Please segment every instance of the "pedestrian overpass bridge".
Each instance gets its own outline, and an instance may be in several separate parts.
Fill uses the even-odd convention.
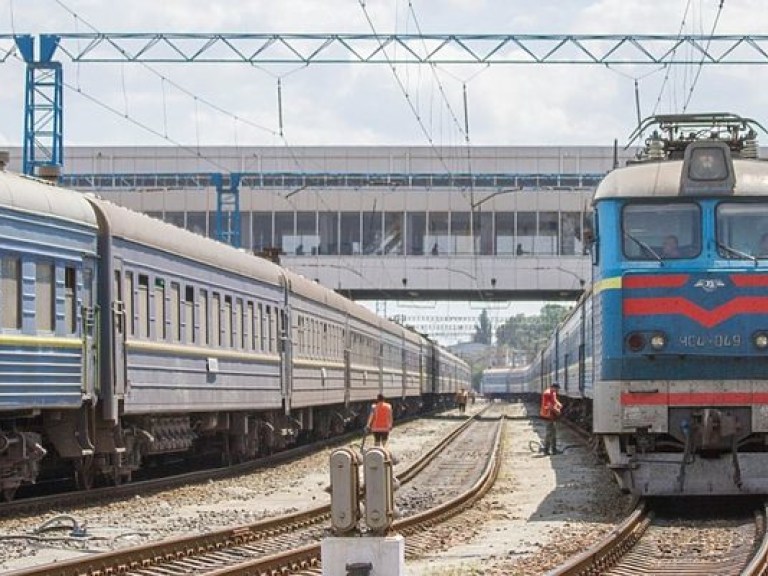
[[[434,256],[401,256],[381,258],[371,258],[363,256],[286,256],[280,259],[284,265],[353,299],[374,300],[466,300],[486,301],[507,300],[572,300],[577,298],[589,282],[591,273],[589,256],[577,255],[518,256],[508,255],[485,256],[479,255],[438,255]]]

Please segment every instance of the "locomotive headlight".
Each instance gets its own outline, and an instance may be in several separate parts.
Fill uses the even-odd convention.
[[[661,333],[657,333],[650,337],[650,344],[653,349],[658,351],[663,349],[666,345],[667,341],[665,335]]]
[[[646,343],[645,338],[643,334],[635,332],[630,334],[627,338],[626,342],[630,350],[634,352],[638,352],[644,348]]]
[[[754,335],[754,344],[757,348],[762,350],[768,348],[768,333],[764,332],[759,332]]]

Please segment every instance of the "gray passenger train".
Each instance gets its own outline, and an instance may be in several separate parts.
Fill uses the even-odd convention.
[[[480,386],[480,393],[488,398],[513,399],[522,400],[534,396],[539,390],[533,391],[532,374],[531,365],[519,367],[510,366],[504,367],[490,368],[483,371]]]
[[[0,491],[9,500],[21,484],[34,482],[47,467],[70,467],[80,487],[87,489],[100,477],[117,484],[125,481],[149,459],[184,453],[219,453],[231,461],[254,458],[307,438],[329,437],[360,423],[378,392],[387,395],[400,415],[447,403],[459,388],[469,388],[471,371],[465,362],[419,335],[383,318],[323,287],[270,262],[108,202],[0,170]]]

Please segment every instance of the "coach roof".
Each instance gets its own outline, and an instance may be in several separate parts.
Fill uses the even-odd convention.
[[[259,258],[228,245],[212,240],[176,226],[117,205],[103,199],[89,198],[106,219],[111,234],[115,236],[215,267],[237,273],[275,285],[279,285],[281,276],[281,268],[268,260]]]
[[[646,198],[678,196],[680,189],[683,160],[640,163],[617,169],[607,174],[597,188],[593,200],[597,201],[612,198]],[[768,196],[768,162],[734,158],[733,163],[735,174],[735,186],[732,196]]]
[[[0,206],[28,213],[65,220],[92,227],[97,225],[96,217],[92,207],[87,201],[82,193],[56,187],[39,180],[7,172],[0,171]]]

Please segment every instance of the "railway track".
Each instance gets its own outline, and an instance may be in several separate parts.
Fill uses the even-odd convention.
[[[132,482],[119,485],[106,486],[84,490],[62,492],[58,491],[47,495],[22,498],[8,502],[0,502],[0,518],[10,518],[16,516],[46,513],[52,509],[73,508],[84,504],[105,503],[155,493],[174,488],[193,484],[238,477],[304,457],[323,449],[348,443],[360,437],[359,431],[281,451],[277,453],[242,463]],[[398,421],[397,426],[410,422],[417,417],[409,417]]]
[[[670,511],[668,507],[677,508],[666,499],[654,505],[642,501],[626,520],[597,545],[550,572],[548,576],[634,576],[647,574],[656,576],[675,575],[693,576],[728,575],[755,576],[768,573],[768,543],[766,527],[766,502],[757,503],[750,501],[735,504],[731,501],[717,502],[708,509],[705,516],[700,513]]]
[[[14,576],[91,576],[114,574],[149,576],[183,573],[188,574],[284,574],[288,571],[316,571],[320,561],[320,541],[327,533],[329,522],[329,505],[306,511],[239,527],[188,537],[184,537],[13,572]],[[398,477],[403,487],[396,503],[406,516],[394,524],[393,530],[406,535],[454,514],[476,501],[492,484],[498,469],[502,419],[480,418],[476,416],[442,440],[440,444]],[[437,487],[435,479],[442,475],[455,478],[454,484],[444,482]],[[409,497],[409,491],[422,497]],[[442,500],[438,500],[437,493],[443,494]],[[423,497],[428,488],[433,491]],[[421,487],[410,487],[418,482]]]

